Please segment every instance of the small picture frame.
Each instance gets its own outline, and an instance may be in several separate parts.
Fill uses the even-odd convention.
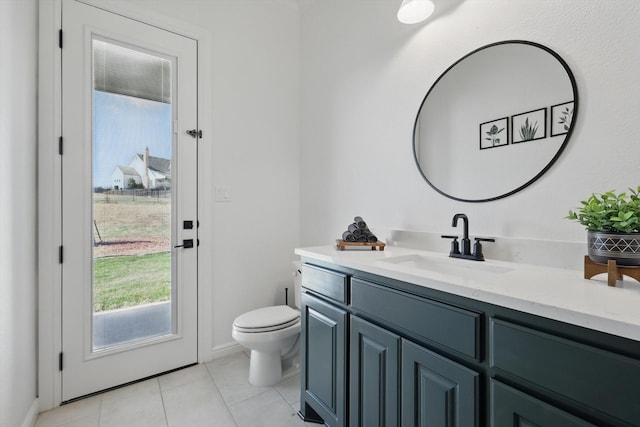
[[[572,125],[574,108],[574,101],[567,102],[551,106],[551,137],[566,134],[567,134]]]
[[[546,107],[541,109],[535,110],[511,116],[512,140],[513,145],[514,144],[547,138],[547,124],[547,111]]]
[[[498,119],[480,124],[479,143],[480,150],[499,147],[508,145],[508,137],[509,133],[508,122],[509,124],[508,117]]]

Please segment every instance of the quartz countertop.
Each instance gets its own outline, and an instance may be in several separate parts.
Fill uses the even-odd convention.
[[[583,279],[583,271],[543,267],[532,265],[489,260],[482,262],[450,258],[445,254],[399,247],[387,246],[384,251],[360,250],[341,251],[333,246],[297,248],[295,252],[305,262],[319,261],[394,279],[437,290],[607,333],[640,341],[640,283],[626,276],[613,287],[607,286],[607,274],[599,275],[590,280]]]

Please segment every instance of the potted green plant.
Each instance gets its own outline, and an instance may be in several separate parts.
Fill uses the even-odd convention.
[[[611,191],[601,194],[594,193],[586,200],[581,201],[582,206],[575,211],[570,210],[567,219],[574,220],[585,226],[588,232],[588,256],[593,262],[604,263],[612,259],[619,265],[630,266],[640,266],[640,186],[636,189],[629,188],[629,193],[618,193]]]

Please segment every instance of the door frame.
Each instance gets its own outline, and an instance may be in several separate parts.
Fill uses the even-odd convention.
[[[62,0],[39,0],[39,36],[38,155],[38,389],[38,403],[40,412],[59,406],[62,400],[62,377],[59,368],[59,356],[62,346],[62,270],[59,261],[59,249],[62,239],[62,214],[61,177],[63,156],[59,155],[58,142],[61,132],[62,115],[61,110],[61,51],[58,45],[58,32],[62,25]],[[198,217],[201,221],[199,231],[200,240],[199,258],[212,260],[211,223],[203,219],[212,212],[213,202],[202,189],[210,188],[202,183],[211,183],[213,178],[211,167],[213,157],[211,137],[213,133],[211,117],[212,107],[211,93],[212,85],[212,66],[212,37],[210,31],[193,24],[151,11],[134,4],[113,3],[102,0],[80,0],[80,2],[148,24],[196,40],[197,44],[197,80],[198,106],[197,121],[204,137],[199,139],[198,154]],[[200,262],[198,268],[198,363],[206,362],[213,346],[211,333],[213,316],[205,304],[212,299],[212,262]]]

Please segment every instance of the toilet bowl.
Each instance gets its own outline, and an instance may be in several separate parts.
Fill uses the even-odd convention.
[[[280,305],[257,309],[238,316],[233,322],[232,337],[242,346],[251,350],[250,357],[249,383],[258,386],[268,386],[278,383],[282,378],[283,371],[282,366],[283,357],[288,357],[297,351],[301,325],[299,311],[287,305]],[[300,295],[300,263],[294,263],[295,291],[295,299],[296,307],[299,307]]]

